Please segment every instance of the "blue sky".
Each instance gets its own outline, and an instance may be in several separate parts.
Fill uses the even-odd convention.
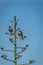
[[[11,25],[13,27],[14,24],[9,21],[13,20],[13,18],[16,14],[17,18],[18,19],[19,19],[17,27],[20,27],[23,32],[23,34],[27,36],[27,38],[26,39],[22,41],[22,40],[17,39],[17,45],[20,46],[26,46],[24,45],[29,44],[29,48],[23,53],[22,54],[22,59],[21,57],[18,61],[18,63],[28,63],[30,59],[34,59],[36,62],[36,63],[32,65],[43,65],[43,1],[41,0],[34,0],[36,1],[32,0],[31,1],[29,0],[30,1],[27,0],[23,1],[25,0],[20,1],[22,0],[14,0],[16,1],[12,0],[11,1],[9,0],[10,1],[6,0],[7,1],[3,0],[4,1],[0,0],[0,47],[4,47],[6,49],[15,49],[12,47],[14,47],[9,41],[10,35],[8,36],[9,35],[5,35],[5,32],[9,31],[8,30],[8,26]],[[0,65],[6,65],[4,64],[9,65],[15,65],[11,62],[7,62],[9,61],[3,60],[1,57],[0,60]],[[10,52],[11,53],[7,52],[4,52],[0,51],[0,55],[4,54],[8,55],[8,58],[13,59],[14,54]]]

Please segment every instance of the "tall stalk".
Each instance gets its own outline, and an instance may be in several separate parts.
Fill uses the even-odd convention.
[[[16,55],[16,16],[14,16],[14,59],[16,62],[15,61],[14,65],[17,65]]]

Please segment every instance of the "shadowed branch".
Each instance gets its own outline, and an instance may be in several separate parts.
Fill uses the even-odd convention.
[[[6,60],[8,61],[15,62],[17,62],[12,60],[11,60],[7,58],[7,55],[2,55],[1,57]]]
[[[15,52],[14,50],[6,50],[2,47],[0,48],[2,51],[6,51]]]
[[[18,47],[16,48],[21,48],[23,50],[17,53],[18,54],[19,54],[25,51],[29,45],[24,46],[26,47]]]
[[[24,47],[15,47],[18,48],[22,49],[22,51],[26,50],[29,45],[28,44]]]

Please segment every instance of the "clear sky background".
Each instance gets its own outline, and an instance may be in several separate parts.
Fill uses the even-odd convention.
[[[9,35],[5,35],[5,32],[8,32],[8,26],[11,25],[13,27],[14,24],[9,21],[14,20],[13,16],[14,17],[16,14],[17,18],[18,19],[19,19],[17,27],[20,27],[23,32],[23,34],[27,36],[28,37],[24,40],[21,40],[17,39],[17,45],[20,46],[26,46],[24,45],[29,44],[29,46],[27,50],[23,53],[21,54],[22,56],[23,57],[18,60],[18,63],[28,63],[30,59],[33,59],[37,62],[32,65],[43,65],[43,1],[41,0],[8,0],[10,1],[6,0],[0,0],[0,47],[4,47],[6,49],[15,49],[12,47],[14,47],[10,42],[9,40],[10,36],[11,35],[7,36]],[[10,59],[14,59],[13,56],[14,58],[14,54],[10,52],[4,52],[0,50],[0,55],[4,54],[8,55],[9,60]],[[0,65],[15,65],[11,62],[7,62],[9,61],[3,60],[1,57],[0,59]]]

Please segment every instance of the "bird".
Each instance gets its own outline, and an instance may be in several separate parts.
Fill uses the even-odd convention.
[[[23,34],[21,30],[18,31],[18,35],[23,41]]]
[[[12,35],[13,29],[10,25],[9,27],[9,31],[10,35]]]

